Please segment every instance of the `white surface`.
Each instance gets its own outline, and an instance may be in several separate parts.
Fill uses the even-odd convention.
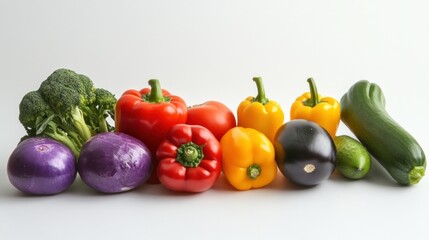
[[[365,78],[381,85],[387,100],[387,111],[417,139],[426,151],[429,145],[427,125],[429,118],[426,100],[429,87],[429,26],[428,3],[423,1],[198,1],[23,1],[1,0],[0,5],[0,74],[2,85],[0,106],[2,110],[0,155],[0,239],[11,239],[200,239],[429,239],[427,228],[429,178],[425,177],[417,186],[399,187],[377,163],[366,180],[352,182],[335,175],[317,187],[301,190],[289,184],[280,174],[274,183],[264,189],[241,192],[233,190],[222,177],[213,189],[201,194],[178,194],[165,190],[159,185],[146,185],[134,191],[115,195],[98,194],[86,187],[79,178],[67,192],[47,197],[32,197],[21,194],[9,184],[6,171],[8,157],[24,132],[18,120],[18,104],[25,93],[36,88],[55,69],[65,67],[90,76],[97,86],[107,88],[119,96],[125,89],[146,87],[149,78],[159,78],[163,88],[183,97],[190,106],[208,100],[220,100],[235,111],[240,101],[256,92],[252,76],[263,76],[268,97],[282,104],[287,117],[292,101],[307,89],[306,77],[314,76],[321,94],[340,98],[354,82]],[[342,124],[338,134],[350,134]]]

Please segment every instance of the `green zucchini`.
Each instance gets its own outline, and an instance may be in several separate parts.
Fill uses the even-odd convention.
[[[365,147],[368,151],[388,172],[398,183],[406,185],[417,184],[425,174],[426,164],[425,154],[415,138],[402,127],[389,115],[385,109],[385,97],[380,87],[376,84],[365,80],[362,80],[355,83],[341,99],[341,119]]]

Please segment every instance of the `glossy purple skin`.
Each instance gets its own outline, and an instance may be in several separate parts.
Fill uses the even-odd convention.
[[[78,163],[78,171],[80,176],[85,183],[92,188],[101,192],[108,193],[117,193],[127,191],[133,189],[142,184],[149,178],[151,170],[152,164],[151,156],[150,152],[143,142],[133,137],[123,133],[115,132],[108,132],[95,135],[89,141],[85,143],[81,151]]]
[[[22,192],[27,193],[41,195],[48,195],[60,193],[70,187],[76,177],[77,172],[75,158],[71,150],[64,145],[52,139],[36,137],[24,140],[17,146],[10,156],[7,167],[7,171],[9,179],[12,185]]]

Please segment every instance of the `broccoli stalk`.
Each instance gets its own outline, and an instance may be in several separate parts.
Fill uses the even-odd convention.
[[[78,135],[72,132],[66,132],[61,129],[54,121],[50,121],[48,125],[43,133],[43,136],[46,136],[56,140],[62,143],[68,147],[73,153],[76,158],[78,157],[83,143],[82,142]]]
[[[71,112],[71,116],[73,123],[74,126],[80,137],[85,141],[87,141],[93,135],[91,132],[84,119],[84,116],[82,112],[79,107],[76,106],[72,108]]]
[[[46,80],[42,82],[38,90],[27,93],[23,98],[19,106],[20,110],[19,120],[23,125],[29,137],[36,136],[46,136],[61,142],[70,148],[77,157],[83,144],[96,133],[114,130],[107,122],[105,117],[109,116],[114,120],[114,109],[116,102],[116,98],[107,90],[95,88],[92,81],[87,77],[67,69],[58,69],[49,76]]]

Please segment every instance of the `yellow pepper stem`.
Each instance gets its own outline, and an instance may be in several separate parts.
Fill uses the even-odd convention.
[[[258,92],[257,96],[253,98],[252,102],[258,102],[264,105],[269,101],[266,97],[263,82],[261,77],[254,77],[253,80],[256,83]]]
[[[312,107],[314,107],[320,102],[319,99],[317,88],[315,82],[313,78],[308,78],[307,81],[309,83],[310,91],[311,96],[310,99],[306,100],[304,103],[304,105]]]
[[[260,175],[262,170],[260,166],[257,164],[254,164],[250,165],[247,169],[247,176],[251,179],[255,179]]]

